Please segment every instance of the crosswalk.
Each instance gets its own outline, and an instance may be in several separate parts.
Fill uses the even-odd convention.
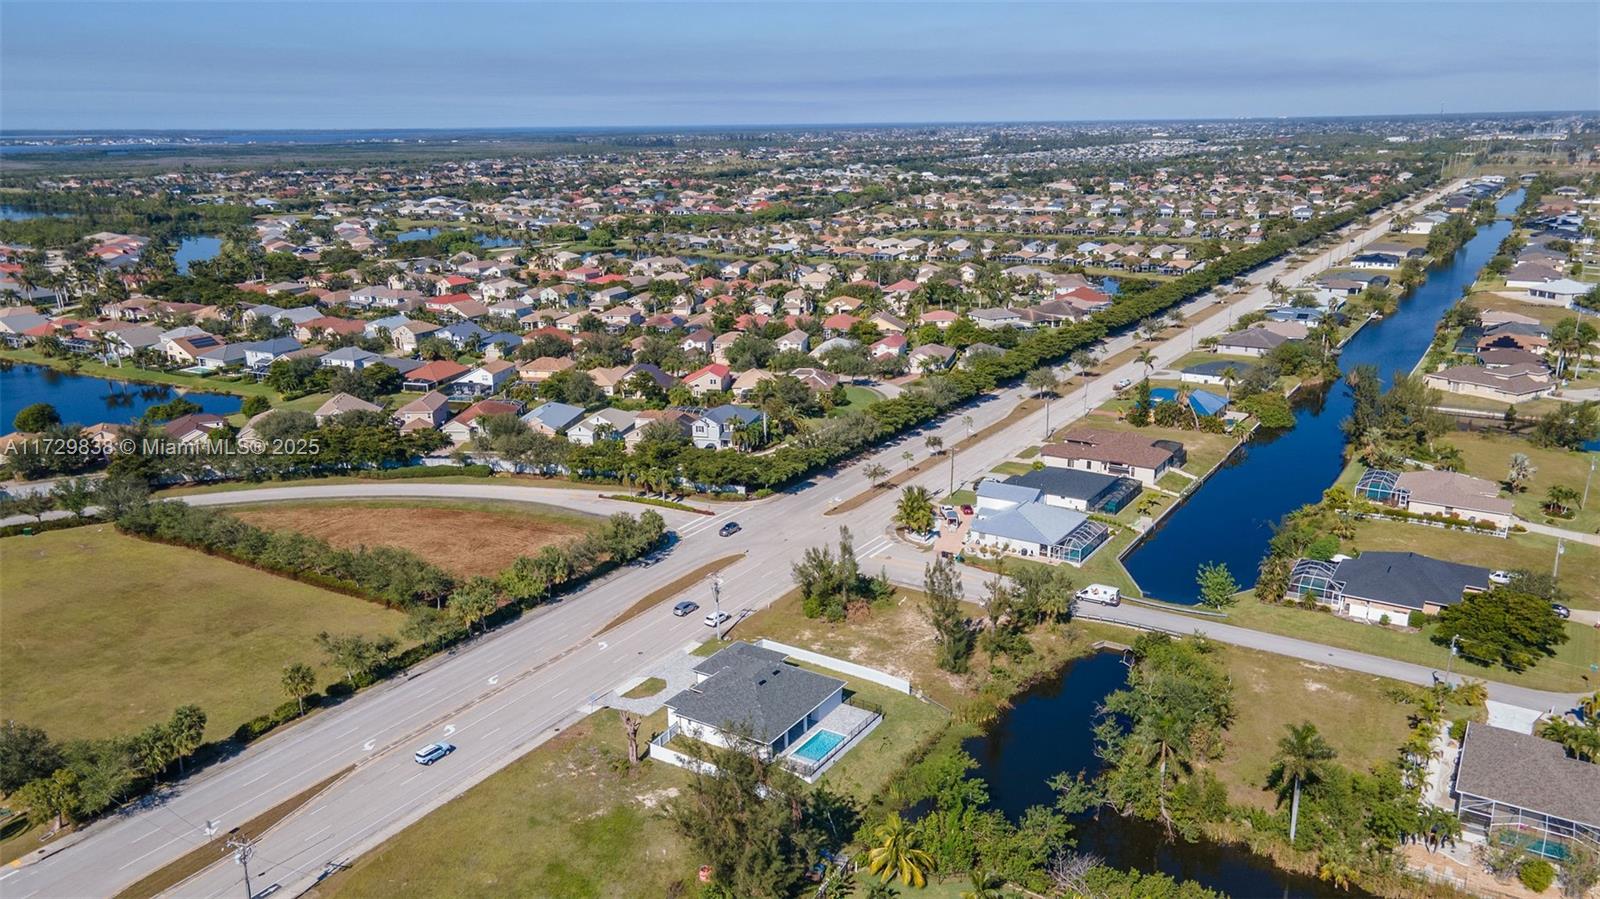
[[[726,522],[733,520],[739,510],[739,506],[733,506],[710,516],[703,516],[687,525],[676,529],[680,538],[686,538],[705,531],[718,529]]]

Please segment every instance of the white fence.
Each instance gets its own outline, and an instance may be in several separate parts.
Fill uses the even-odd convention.
[[[909,695],[913,694],[912,685],[908,680],[868,667],[819,653],[766,639],[760,639],[756,644],[760,647],[782,653],[789,657],[840,672],[855,678],[872,682]]]
[[[667,745],[679,731],[679,726],[674,724],[651,740],[647,752],[649,758],[694,772],[714,776],[719,773],[716,766],[671,749]]]

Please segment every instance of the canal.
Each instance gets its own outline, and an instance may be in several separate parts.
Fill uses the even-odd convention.
[[[100,423],[125,424],[138,420],[147,408],[175,399],[180,393],[170,386],[126,382],[64,372],[38,365],[0,364],[0,430],[10,431],[16,412],[33,403],[44,402],[55,406],[63,422],[85,425]],[[225,394],[190,392],[183,395],[206,411],[224,415],[238,412],[242,402],[239,397]]]
[[[1030,805],[1051,805],[1055,798],[1047,782],[1058,773],[1097,775],[1102,767],[1094,751],[1092,724],[1097,710],[1107,696],[1125,684],[1126,669],[1119,653],[1101,653],[1069,663],[1057,679],[1023,693],[986,734],[967,740],[963,747],[979,764],[974,774],[988,782],[991,805],[1016,821]],[[1112,867],[1162,873],[1236,897],[1359,897],[1368,895],[1357,889],[1342,891],[1315,878],[1279,869],[1269,860],[1240,847],[1207,842],[1188,843],[1168,841],[1160,827],[1150,822],[1125,818],[1103,809],[1073,818],[1073,835],[1079,851],[1095,854]]]
[[[1351,412],[1351,397],[1342,383],[1296,396],[1294,429],[1259,435],[1247,443],[1124,558],[1124,564],[1146,596],[1186,604],[1198,602],[1195,572],[1202,563],[1224,562],[1240,583],[1252,584],[1276,522],[1294,509],[1317,500],[1343,469],[1345,438],[1340,424]],[[1345,346],[1339,360],[1343,372],[1365,364],[1377,366],[1386,388],[1396,372],[1409,372],[1430,346],[1438,320],[1462,295],[1512,227],[1504,218],[1485,226],[1448,260],[1430,267],[1425,283],[1401,302],[1395,315],[1367,324]],[[1501,216],[1509,216],[1522,201],[1522,190],[1503,197],[1496,205]]]

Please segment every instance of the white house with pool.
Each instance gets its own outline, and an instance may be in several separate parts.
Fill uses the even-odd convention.
[[[873,728],[882,716],[845,702],[845,681],[790,664],[783,653],[739,641],[718,651],[694,667],[696,683],[667,700],[668,728],[658,739],[661,746],[678,734],[720,747],[747,748],[765,758],[774,758],[811,783]]]

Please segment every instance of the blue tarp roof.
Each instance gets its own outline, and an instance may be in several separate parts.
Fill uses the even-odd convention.
[[[1224,410],[1229,403],[1225,397],[1203,390],[1194,390],[1189,393],[1188,400],[1190,407],[1198,415],[1210,417],[1218,414]],[[1151,399],[1157,403],[1177,401],[1178,391],[1172,388],[1155,388],[1151,390]]]

